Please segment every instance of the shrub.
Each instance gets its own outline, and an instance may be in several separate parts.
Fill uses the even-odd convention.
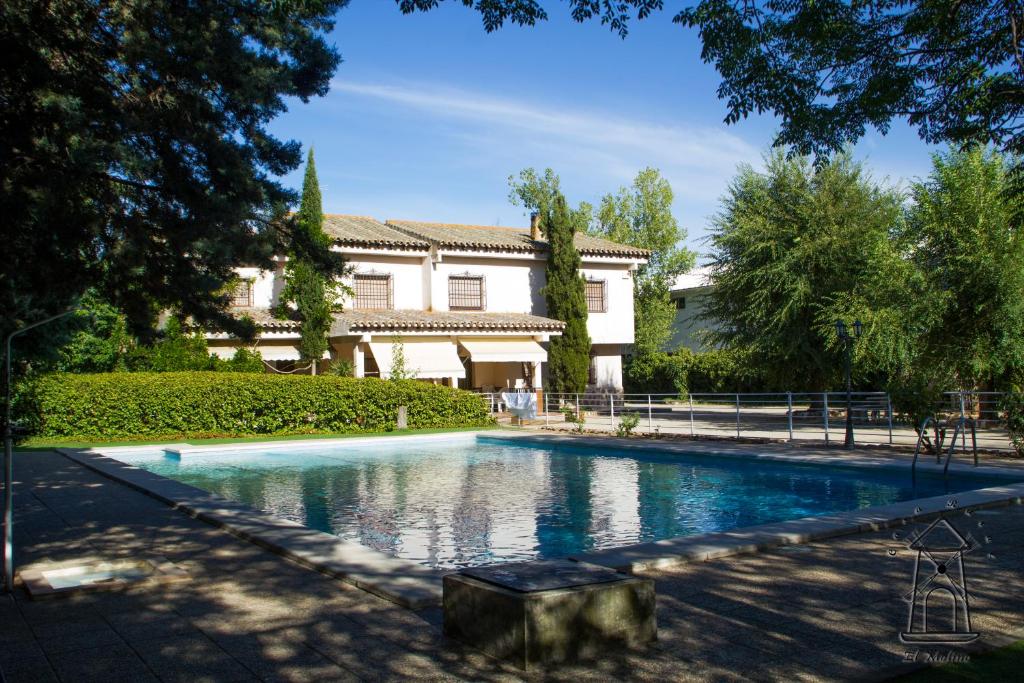
[[[567,405],[562,407],[561,411],[563,414],[566,422],[575,424],[575,430],[582,433],[585,427],[586,419],[585,413],[577,407]]]
[[[1011,443],[1019,457],[1024,457],[1024,393],[1011,393],[1004,396],[1000,408],[1004,412]]]
[[[370,378],[203,372],[59,374],[37,377],[19,401],[20,418],[37,436],[91,439],[110,439],[322,433],[351,433],[395,430],[399,405],[407,405],[409,428],[445,428],[483,426],[492,422],[483,398],[470,392],[413,381],[386,381]]]
[[[630,437],[638,426],[640,418],[636,413],[624,413],[620,418],[616,429],[618,437]]]
[[[671,354],[662,352],[631,358],[625,366],[625,381],[627,391],[631,393],[707,393],[765,391],[764,382],[745,355],[736,351],[718,350],[696,353],[684,347]]]

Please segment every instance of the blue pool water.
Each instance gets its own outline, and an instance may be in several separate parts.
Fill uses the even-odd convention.
[[[584,551],[748,526],[998,485],[1008,480],[958,476],[944,479],[920,476],[914,488],[908,472],[796,465],[722,457],[542,445],[467,435],[440,440],[406,440],[368,445],[310,446],[262,451],[211,452],[180,457],[154,453],[119,458],[148,470],[384,552],[440,568],[462,567],[506,561],[563,557]]]

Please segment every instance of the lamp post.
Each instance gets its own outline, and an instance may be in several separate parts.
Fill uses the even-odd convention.
[[[11,412],[12,379],[11,364],[11,356],[12,342],[15,337],[37,327],[47,324],[70,314],[77,309],[72,309],[25,326],[8,334],[5,340],[4,373],[5,396],[4,401],[4,501],[3,524],[4,545],[3,549],[4,583],[5,591],[9,593],[13,591],[13,432]]]
[[[853,324],[853,335],[843,320],[837,320],[835,324],[837,332],[837,338],[844,344],[846,397],[846,415],[845,448],[854,449],[854,435],[852,413],[852,382],[851,378],[852,348],[855,341],[861,337],[863,326],[860,320],[856,320]]]

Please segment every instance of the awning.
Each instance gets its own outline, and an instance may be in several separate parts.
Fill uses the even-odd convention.
[[[268,361],[297,361],[301,360],[301,355],[298,348],[293,345],[271,344],[261,344],[256,346],[253,350],[259,352],[263,360]],[[330,355],[329,351],[325,351],[322,359],[329,359]]]
[[[547,353],[540,344],[532,340],[480,340],[467,338],[458,340],[462,346],[470,355],[472,362],[521,362],[542,363],[547,362]]]
[[[465,369],[459,357],[455,343],[448,341],[429,341],[403,340],[402,345],[406,371],[412,378],[445,378],[449,377],[464,378],[466,374]],[[394,349],[394,344],[390,342],[369,342],[369,347],[379,369],[381,378],[388,378],[391,374]]]

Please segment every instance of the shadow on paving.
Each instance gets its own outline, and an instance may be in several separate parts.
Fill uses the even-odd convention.
[[[442,636],[439,610],[411,611],[287,561],[49,452],[16,456],[16,559],[18,566],[83,557],[162,556],[188,569],[193,580],[172,586],[32,603],[19,588],[15,602],[0,600],[0,667],[7,681],[196,681],[277,680],[300,681],[432,679],[503,680],[789,680],[881,677],[900,664],[905,648],[896,640],[907,610],[900,597],[909,587],[909,555],[888,557],[892,531],[841,539],[759,555],[741,556],[649,574],[657,581],[659,642],[649,649],[527,675]],[[1019,590],[1024,554],[1024,518],[1019,507],[988,519],[997,553],[971,587],[979,605],[975,620],[986,633],[1020,627],[1023,605]]]

